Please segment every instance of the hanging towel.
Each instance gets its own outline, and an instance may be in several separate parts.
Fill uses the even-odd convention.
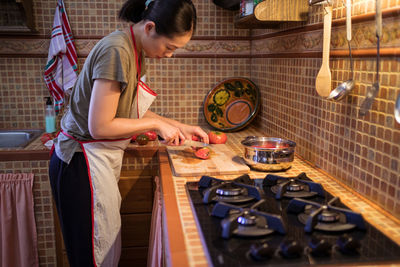
[[[55,13],[51,38],[47,62],[44,72],[44,80],[50,92],[54,99],[56,112],[57,114],[62,107],[64,102],[64,93],[72,88],[78,76],[77,61],[77,56],[74,41],[71,30],[63,0],[58,0],[57,7]]]
[[[20,173],[16,174],[9,173],[5,174],[0,174],[0,267],[27,267],[35,267],[39,266],[38,256],[37,237],[36,225],[34,215],[33,186],[34,174],[30,173]]]

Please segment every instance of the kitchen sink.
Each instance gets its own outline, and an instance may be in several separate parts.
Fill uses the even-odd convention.
[[[43,130],[0,130],[0,148],[21,148],[25,147],[31,142],[40,136],[43,132]]]

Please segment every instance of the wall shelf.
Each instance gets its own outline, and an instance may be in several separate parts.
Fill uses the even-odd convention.
[[[235,22],[234,24],[236,28],[241,29],[257,29],[274,28],[279,28],[279,24],[283,23],[280,21],[261,21],[256,18],[254,14],[253,14],[246,16],[242,17],[238,16],[235,18]]]
[[[254,13],[243,17],[237,16],[235,19],[235,28],[248,29],[273,28],[278,28],[280,24],[288,22],[300,22],[307,21],[308,13],[309,6],[308,5],[307,0],[270,0],[261,2],[254,7]]]

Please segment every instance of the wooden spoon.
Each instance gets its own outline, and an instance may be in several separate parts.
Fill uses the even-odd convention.
[[[331,74],[329,66],[330,41],[331,37],[331,33],[332,11],[332,6],[325,6],[324,9],[325,14],[324,15],[323,43],[323,55],[322,64],[318,74],[316,78],[316,90],[319,95],[326,98],[330,95],[331,89]]]

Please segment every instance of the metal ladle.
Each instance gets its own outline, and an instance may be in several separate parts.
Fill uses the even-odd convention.
[[[346,0],[346,26],[347,40],[349,52],[350,60],[351,75],[351,79],[348,80],[342,83],[332,91],[331,92],[327,99],[339,100],[341,99],[349,93],[354,87],[355,82],[354,81],[353,62],[351,49],[351,45],[350,43],[352,38],[351,33],[352,35],[351,28],[351,0]]]
[[[395,118],[398,124],[399,123],[400,125],[400,92],[399,94],[396,101],[394,111]]]
[[[375,16],[376,24],[377,49],[376,72],[376,80],[367,92],[367,93],[366,97],[362,103],[359,111],[359,115],[361,116],[365,116],[368,112],[370,109],[375,98],[378,93],[380,88],[379,81],[380,56],[380,41],[382,34],[382,19],[381,4],[381,0],[376,0],[376,18]]]

